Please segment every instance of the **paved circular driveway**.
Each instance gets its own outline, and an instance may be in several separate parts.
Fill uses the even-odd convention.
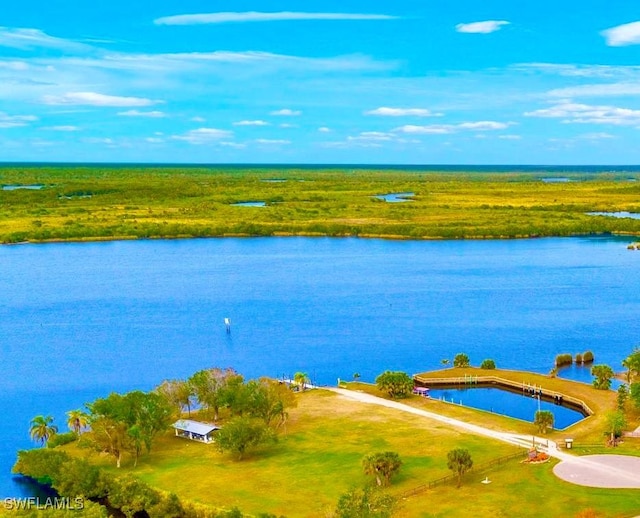
[[[640,488],[640,456],[608,455],[594,455],[584,456],[561,462],[555,466],[553,470],[556,476],[568,482],[582,486],[606,488]]]

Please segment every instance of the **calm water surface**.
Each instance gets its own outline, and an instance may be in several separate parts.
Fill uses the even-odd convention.
[[[450,241],[428,242],[317,238],[253,238],[0,246],[0,345],[4,361],[0,385],[0,442],[0,496],[17,496],[25,492],[8,474],[18,448],[30,447],[28,421],[39,413],[53,414],[62,431],[66,429],[64,413],[113,390],[150,389],[166,378],[185,378],[197,370],[210,366],[233,367],[248,377],[290,375],[301,369],[319,384],[335,384],[337,378],[349,379],[356,371],[368,382],[385,369],[415,372],[439,368],[441,360],[465,351],[476,366],[485,358],[494,358],[498,367],[521,368],[547,373],[557,353],[594,351],[597,363],[607,363],[621,370],[620,361],[638,344],[640,304],[640,254],[625,249],[630,239],[579,238],[493,241]],[[224,317],[232,318],[231,335],[225,333]]]

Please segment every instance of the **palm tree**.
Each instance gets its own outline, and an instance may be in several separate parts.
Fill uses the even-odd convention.
[[[53,416],[45,416],[39,415],[34,417],[30,423],[30,437],[36,442],[40,442],[41,446],[45,446],[50,438],[58,432],[57,426],[53,425]]]
[[[465,472],[472,468],[473,464],[470,454],[466,449],[458,448],[460,449],[455,449],[449,452],[447,456],[447,462],[448,468],[454,472],[457,476],[457,487],[459,488],[461,484],[462,478]]]
[[[306,385],[309,380],[308,376],[306,373],[302,372],[296,372],[294,375],[294,383],[299,387],[301,391],[305,391]]]
[[[89,416],[84,412],[80,409],[67,412],[68,419],[67,424],[70,430],[74,431],[76,435],[80,435],[81,431],[87,427],[89,422]]]
[[[554,422],[554,416],[552,412],[547,410],[540,410],[536,412],[534,418],[534,423],[538,428],[541,433],[546,434],[549,428],[553,428]]]
[[[391,477],[398,472],[402,464],[402,462],[397,452],[387,451],[368,455],[363,458],[362,463],[365,475],[374,475],[378,486],[386,486],[390,484]]]

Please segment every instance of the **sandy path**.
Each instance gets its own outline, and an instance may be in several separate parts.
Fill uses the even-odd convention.
[[[337,388],[325,388],[346,398],[368,404],[374,404],[429,418],[462,430],[478,435],[484,436],[525,448],[530,448],[534,439],[538,449],[562,461],[554,467],[554,472],[559,478],[572,483],[592,487],[617,488],[640,488],[640,457],[634,457],[614,455],[597,455],[580,457],[559,451],[556,443],[545,438],[535,437],[531,435],[521,435],[495,431],[484,427],[409,406],[405,404],[380,398],[366,393]]]

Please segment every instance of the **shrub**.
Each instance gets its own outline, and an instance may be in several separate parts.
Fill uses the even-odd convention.
[[[590,363],[594,361],[594,354],[590,351],[586,351],[583,355],[583,363]]]
[[[64,433],[56,434],[51,437],[47,443],[47,447],[51,448],[55,448],[56,446],[60,446],[68,444],[77,440],[78,437],[75,432],[68,432]]]
[[[562,353],[564,354],[558,354],[555,359],[555,367],[559,367],[567,365],[571,365],[573,363],[573,359],[572,355],[567,353]]]
[[[480,367],[481,369],[485,369],[489,370],[497,368],[493,359],[484,359]]]
[[[470,363],[470,360],[468,356],[464,353],[458,353],[454,358],[454,359],[453,363],[454,367],[469,367]]]
[[[583,357],[581,353],[577,353],[575,357],[575,363],[578,364],[582,364],[583,362]]]

